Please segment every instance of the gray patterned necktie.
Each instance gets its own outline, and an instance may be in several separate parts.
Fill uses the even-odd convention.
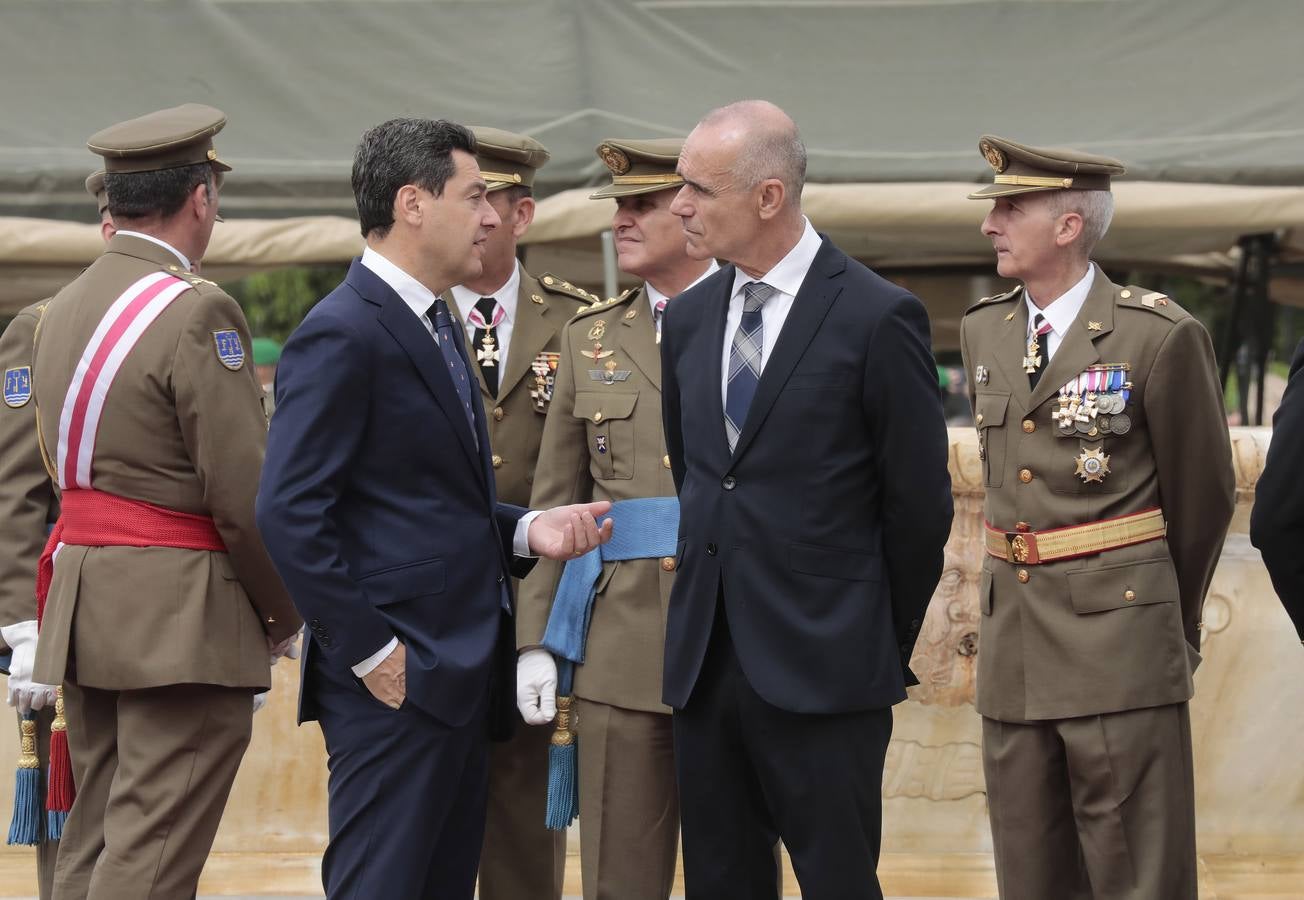
[[[762,365],[763,335],[762,306],[776,292],[775,288],[762,282],[748,282],[744,287],[743,311],[739,325],[734,335],[729,360],[728,383],[726,394],[725,413],[726,434],[731,454],[736,446],[759,381]]]

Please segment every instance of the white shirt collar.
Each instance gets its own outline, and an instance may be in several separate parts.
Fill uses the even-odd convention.
[[[419,318],[428,315],[437,297],[431,291],[414,278],[368,245],[364,250],[360,262],[394,290]]]
[[[737,296],[745,284],[755,281],[761,281],[783,293],[795,298],[822,245],[822,240],[807,218],[803,216],[804,230],[800,239],[782,260],[760,278],[754,278],[740,269],[737,269],[731,297]]]
[[[182,268],[188,272],[191,270],[191,263],[184,254],[168,243],[156,237],[145,233],[123,229],[118,229],[115,234],[119,235],[128,236],[142,239],[157,245],[167,250],[177,257],[181,264]]]
[[[1038,308],[1025,287],[1024,294],[1028,310],[1029,331],[1035,317],[1039,312],[1049,322],[1055,334],[1062,337],[1077,318],[1093,284],[1096,268],[1092,262],[1083,278],[1067,291],[1042,309]]]
[[[662,300],[670,300],[671,298],[657,290],[650,282],[645,282],[644,289],[650,307],[654,314],[658,302]],[[685,288],[685,290],[695,286],[720,269],[716,260],[712,259],[708,267],[701,275]]]
[[[506,282],[497,290],[489,295],[481,295],[461,285],[452,286],[451,291],[462,318],[464,322],[470,311],[482,297],[491,296],[505,310],[505,318],[508,324],[514,323],[521,278],[520,262],[517,262]]]

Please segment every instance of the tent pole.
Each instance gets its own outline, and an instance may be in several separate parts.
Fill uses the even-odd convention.
[[[1247,288],[1252,242],[1251,237],[1241,237],[1238,241],[1241,254],[1234,282],[1234,292],[1232,308],[1225,326],[1219,363],[1221,383],[1225,389],[1229,380],[1232,363],[1239,343],[1239,321],[1244,304]]]
[[[1269,288],[1271,269],[1271,259],[1275,244],[1274,235],[1259,235],[1255,241],[1256,251],[1254,306],[1253,312],[1256,328],[1255,351],[1257,370],[1257,390],[1255,414],[1253,425],[1262,426],[1265,404],[1266,368],[1271,349],[1273,333],[1276,316],[1276,308],[1270,299]]]

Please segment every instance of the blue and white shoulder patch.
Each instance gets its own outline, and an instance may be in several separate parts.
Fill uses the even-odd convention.
[[[227,368],[233,371],[238,371],[243,367],[245,360],[245,351],[241,340],[238,331],[234,329],[226,329],[213,332],[216,352],[219,361]]]
[[[31,397],[31,372],[30,365],[6,369],[4,375],[4,388],[3,395],[6,405],[12,408],[20,408],[26,405]]]

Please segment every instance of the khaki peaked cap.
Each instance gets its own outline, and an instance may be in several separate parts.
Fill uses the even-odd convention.
[[[590,199],[602,199],[648,193],[680,187],[684,180],[675,172],[684,141],[680,138],[659,138],[642,140],[606,139],[594,151],[611,172],[611,184],[603,186],[590,195]]]
[[[219,159],[213,145],[213,137],[225,126],[227,119],[222,111],[208,105],[190,103],[158,111],[110,126],[94,134],[88,141],[88,149],[105,159],[105,171],[111,175],[157,171],[209,162],[216,173],[230,171],[230,167]]]
[[[1066,149],[1032,147],[992,135],[982,135],[978,148],[995,173],[993,183],[969,194],[969,199],[987,199],[1031,192],[1068,189],[1110,191],[1110,177],[1125,174],[1124,164],[1113,158]]]
[[[469,126],[477,141],[476,159],[490,192],[513,186],[533,187],[536,171],[550,160],[550,153],[542,143],[532,137],[486,126]]]

